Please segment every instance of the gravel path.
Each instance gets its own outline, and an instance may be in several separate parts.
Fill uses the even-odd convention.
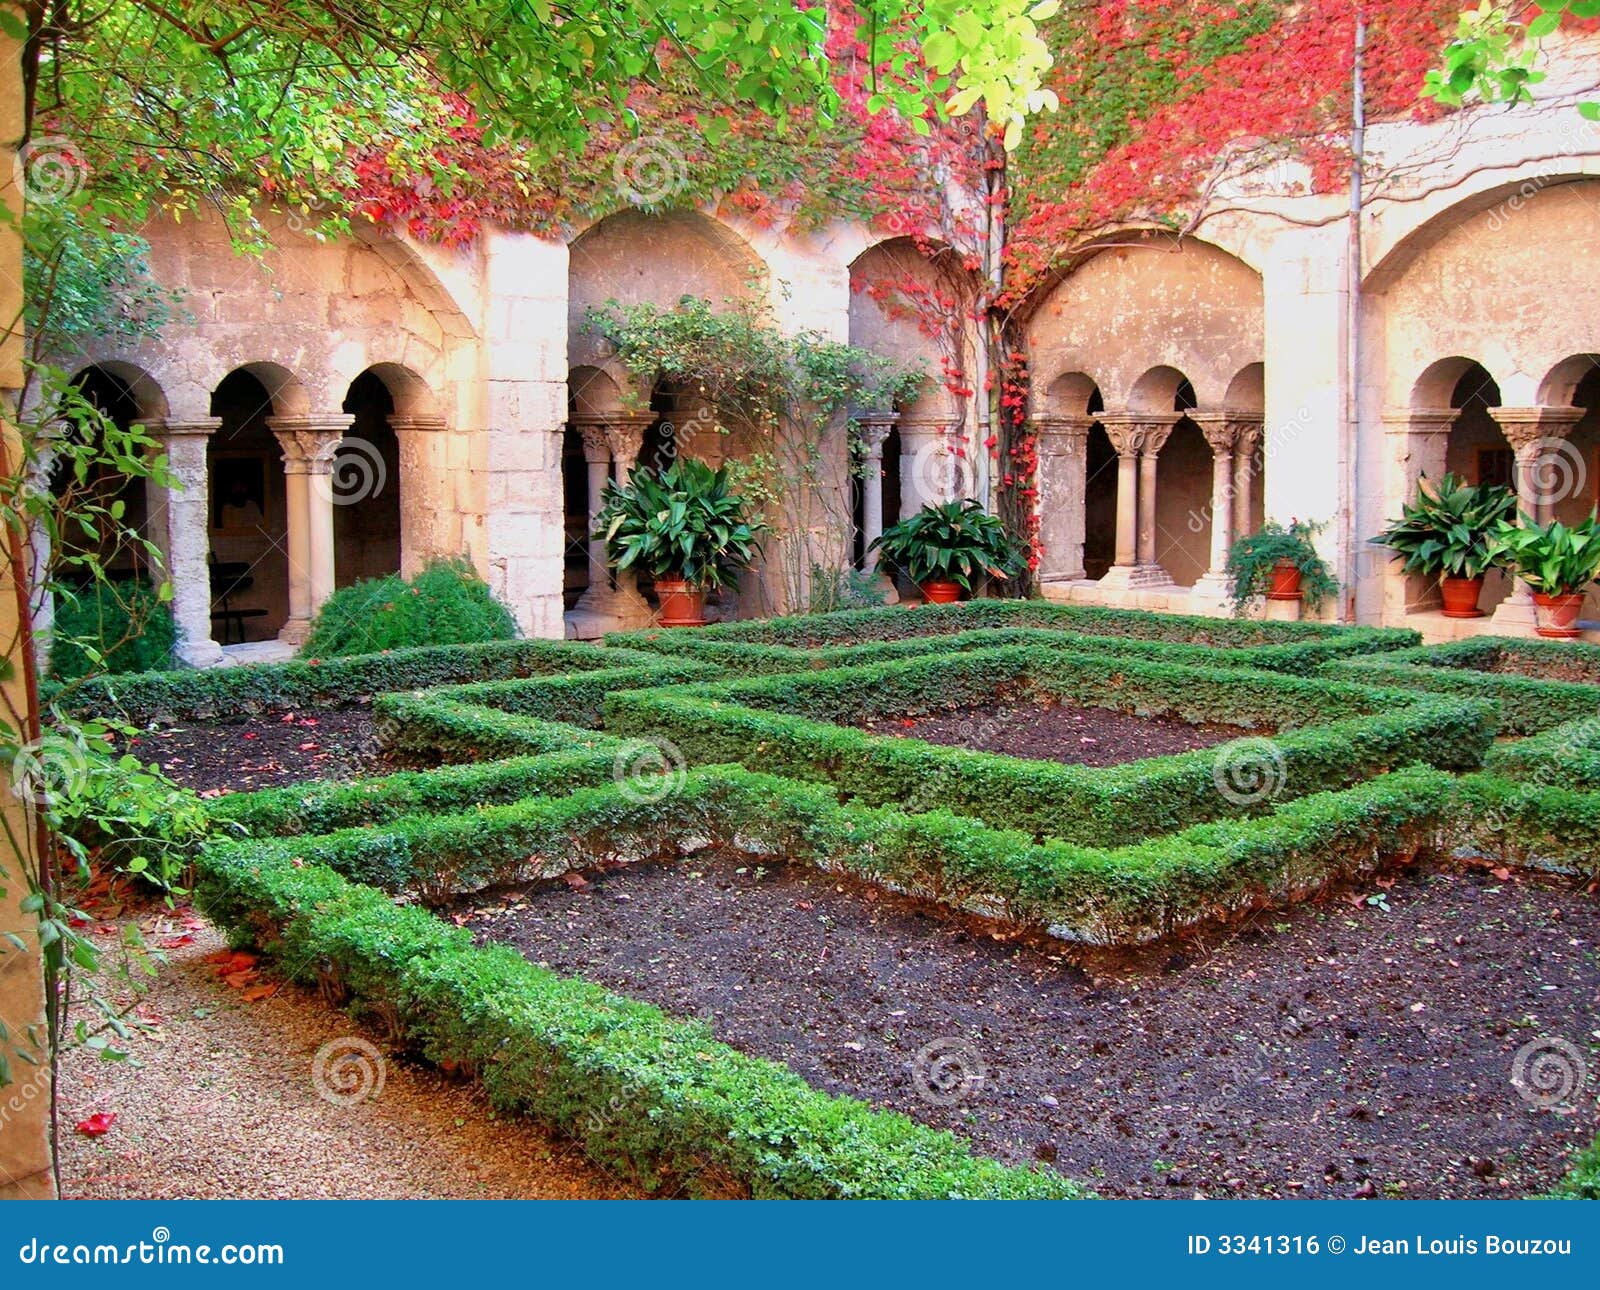
[[[152,941],[175,931],[193,937],[192,942],[166,951],[169,961],[138,1010],[157,1029],[134,1037],[130,1062],[106,1063],[80,1049],[63,1062],[61,1101],[63,1193],[75,1198],[608,1198],[635,1194],[590,1163],[576,1147],[521,1121],[499,1120],[479,1090],[372,1046],[376,1037],[309,991],[290,986],[254,1003],[222,981],[207,957],[223,947],[222,935],[207,924],[191,929],[146,916],[141,922]],[[331,1060],[321,1085],[335,1096],[353,1096],[376,1069],[367,1055],[378,1053],[383,1082],[371,1097],[342,1104],[321,1096],[313,1066],[320,1048],[341,1041],[357,1064]],[[73,1127],[96,1113],[115,1114],[110,1130],[98,1138],[83,1137]]]

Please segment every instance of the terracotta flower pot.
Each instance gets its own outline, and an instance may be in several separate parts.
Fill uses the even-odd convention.
[[[961,588],[957,581],[933,580],[919,584],[919,588],[925,600],[929,603],[955,603],[960,600]]]
[[[1536,592],[1533,597],[1535,603],[1537,620],[1536,631],[1542,637],[1565,639],[1578,638],[1581,634],[1578,622],[1585,596],[1582,592],[1559,595],[1548,595]]]
[[[657,616],[660,624],[667,627],[685,627],[705,625],[704,609],[705,597],[704,589],[682,580],[659,578],[655,582],[655,589],[660,601],[660,608]]]
[[[1266,599],[1277,601],[1298,601],[1301,597],[1301,571],[1293,562],[1286,560],[1279,560],[1272,570],[1270,588]]]
[[[1444,616],[1451,618],[1475,618],[1484,616],[1478,605],[1484,581],[1482,576],[1471,578],[1444,576],[1441,580]]]

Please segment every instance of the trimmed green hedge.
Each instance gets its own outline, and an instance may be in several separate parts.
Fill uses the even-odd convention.
[[[866,803],[943,807],[1001,827],[1087,845],[1117,846],[1201,821],[1265,809],[1269,801],[1344,787],[1394,767],[1420,761],[1451,769],[1475,769],[1493,735],[1493,706],[1264,673],[1193,668],[1028,647],[1015,647],[849,669],[616,693],[605,701],[605,729],[615,735],[666,737],[694,764],[737,762],[751,769],[828,782]],[[857,715],[882,719],[998,700],[1039,699],[1280,728],[1270,741],[1243,742],[1105,768],[1089,768],[975,752],[825,724]],[[1251,775],[1278,782],[1278,793],[1260,792]]]
[[[492,708],[505,712],[592,727],[599,726],[604,698],[618,690],[669,685],[702,680],[720,675],[723,669],[690,659],[669,659],[645,654],[642,663],[563,675],[435,687],[427,697],[440,701]]]
[[[1251,668],[1307,675],[1332,658],[1392,644],[1385,636],[1361,628],[1346,636],[1312,639],[1303,642],[1233,648],[1056,630],[1037,627],[998,627],[966,631],[946,636],[921,635],[862,644],[808,649],[786,645],[761,644],[705,637],[695,631],[638,632],[609,638],[633,648],[716,663],[734,674],[765,674],[827,669],[1014,645],[1032,645],[1083,652],[1097,652],[1199,666]]]
[[[1358,683],[1401,687],[1498,701],[1503,735],[1532,735],[1577,718],[1600,716],[1600,647],[1550,641],[1527,641],[1480,637],[1444,645],[1403,650],[1373,656],[1324,662],[1318,674]],[[1514,667],[1519,672],[1495,671],[1495,667]],[[1554,679],[1565,670],[1575,679]],[[1579,649],[1588,654],[1566,654]]]
[[[425,647],[319,661],[303,661],[93,678],[72,691],[72,708],[141,722],[160,717],[188,718],[301,708],[313,705],[344,706],[375,694],[462,682],[502,680],[632,665],[660,666],[660,655],[610,649],[582,642],[523,640],[480,644]]]
[[[1559,865],[1589,877],[1600,877],[1600,793],[1505,778],[1488,773],[1463,776],[1456,783],[1452,814],[1452,834],[1457,844],[1512,864],[1544,863]]]
[[[611,784],[548,800],[523,801],[446,816],[410,817],[319,836],[213,846],[209,854],[324,865],[353,880],[439,902],[467,890],[540,878],[620,860],[670,859],[701,851],[806,863],[882,882],[941,902],[1097,944],[1136,944],[1215,917],[1305,894],[1336,878],[1362,873],[1395,858],[1409,858],[1439,834],[1450,800],[1452,777],[1423,767],[1397,772],[1342,792],[1319,794],[1285,804],[1270,816],[1195,826],[1176,834],[1113,850],[1044,841],[942,811],[916,813],[840,802],[828,788],[722,766],[684,772],[673,780]]]
[[[1600,789],[1600,715],[1590,715],[1555,727],[1520,741],[1496,745],[1486,755],[1484,765],[1488,772],[1511,779],[1531,780],[1578,789]]]
[[[1600,1200],[1600,1136],[1596,1136],[1595,1142],[1574,1156],[1569,1171],[1558,1186],[1549,1195],[1549,1199]]]
[[[592,1160],[648,1187],[706,1195],[746,1194],[759,1198],[1079,1198],[1084,1189],[1045,1169],[1016,1169],[976,1156],[952,1134],[927,1129],[902,1116],[818,1092],[784,1067],[740,1053],[718,1042],[703,1023],[673,1020],[655,1008],[537,967],[506,947],[474,948],[469,934],[315,865],[239,847],[212,851],[201,859],[198,894],[202,909],[240,938],[269,954],[295,979],[338,988],[355,1011],[379,1015],[427,1058],[475,1073],[498,1108],[535,1119],[579,1141]]]
[[[921,635],[948,635],[980,628],[1026,627],[1058,629],[1088,634],[1228,647],[1299,643],[1314,640],[1346,642],[1345,648],[1358,652],[1414,646],[1422,641],[1419,633],[1405,629],[1348,628],[1324,623],[1245,620],[1153,613],[1145,611],[1059,604],[1038,600],[978,600],[958,604],[926,605],[911,609],[900,606],[728,623],[699,628],[611,634],[608,643],[645,649],[661,636],[693,636],[707,640],[813,648],[899,639]]]
[[[211,818],[220,824],[237,826],[258,837],[315,834],[385,823],[405,816],[443,813],[537,797],[554,797],[610,781],[617,775],[618,757],[629,744],[591,732],[551,725],[546,733],[566,729],[571,750],[516,757],[479,765],[452,765],[429,771],[408,771],[353,783],[316,782],[225,796],[208,803]]]

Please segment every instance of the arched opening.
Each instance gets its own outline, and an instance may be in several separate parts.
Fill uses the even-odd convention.
[[[1482,365],[1474,361],[1461,361],[1445,405],[1456,412],[1446,441],[1445,470],[1473,484],[1494,484],[1516,489],[1514,450],[1487,409],[1501,405],[1501,394],[1497,382]],[[1479,606],[1489,612],[1509,594],[1511,582],[1501,570],[1489,571]],[[1416,580],[1424,585],[1414,588],[1408,580],[1408,601],[1433,596],[1433,588],[1425,578]],[[1441,381],[1453,374],[1449,367],[1433,375]]]
[[[118,535],[132,532],[148,538],[149,501],[145,481],[131,478],[105,461],[95,462],[81,480],[67,456],[60,455],[50,470],[50,485],[57,502],[88,517],[89,523],[67,523],[57,534],[55,557],[67,584],[86,583],[94,579],[86,569],[73,570],[74,561],[94,560],[114,582],[143,577],[159,582],[163,574],[141,543]],[[128,431],[141,417],[140,401],[130,381],[105,366],[86,367],[71,383],[83,400],[121,431]],[[76,445],[89,444],[99,436],[94,420],[69,418],[68,434]],[[93,519],[93,515],[120,502],[124,509],[121,522],[113,527]]]
[[[1156,515],[1156,561],[1180,587],[1193,586],[1208,567],[1211,530],[1211,475],[1213,454],[1198,425],[1186,415],[1180,415],[1157,458]],[[1170,410],[1183,414],[1196,408],[1196,393],[1186,377],[1179,376],[1172,392]]]
[[[1585,355],[1564,361],[1545,383],[1543,404],[1580,407],[1584,413],[1565,438],[1547,451],[1547,466],[1540,472],[1553,518],[1567,524],[1574,524],[1595,513],[1600,504],[1600,356]],[[1600,617],[1600,588],[1590,587],[1581,618],[1591,621]]]
[[[390,422],[397,404],[388,384],[371,368],[352,380],[341,408],[353,417],[331,466],[330,489],[334,508],[335,586],[342,587],[360,580],[385,576],[400,571],[402,554],[402,481],[398,437]]]
[[[1118,457],[1102,423],[1097,419],[1090,425],[1086,445],[1084,569],[1087,579],[1098,580],[1111,568],[1115,558],[1116,522],[1118,503]],[[1092,388],[1085,401],[1085,414],[1092,416],[1105,411],[1099,388]]]
[[[274,398],[261,374],[241,367],[226,375],[211,394],[211,414],[222,422],[206,447],[209,488],[208,534],[214,637],[223,644],[274,638],[288,617],[289,597],[286,490],[281,451],[266,421],[275,413]]]

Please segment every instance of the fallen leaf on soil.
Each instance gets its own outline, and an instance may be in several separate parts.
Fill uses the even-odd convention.
[[[1504,867],[1495,867],[1490,872],[1498,881],[1508,881],[1511,877],[1511,873],[1509,869]]]
[[[270,983],[259,983],[244,989],[241,993],[241,998],[246,1002],[256,1002],[267,998],[277,992],[277,985]]]
[[[92,1138],[102,1136],[109,1132],[117,1117],[115,1112],[98,1112],[77,1123],[76,1130],[81,1135]]]
[[[162,937],[156,942],[157,948],[164,950],[174,950],[194,943],[194,936],[187,934]]]
[[[565,874],[563,880],[569,888],[576,890],[583,889],[589,885],[588,881],[579,874],[572,872]]]

